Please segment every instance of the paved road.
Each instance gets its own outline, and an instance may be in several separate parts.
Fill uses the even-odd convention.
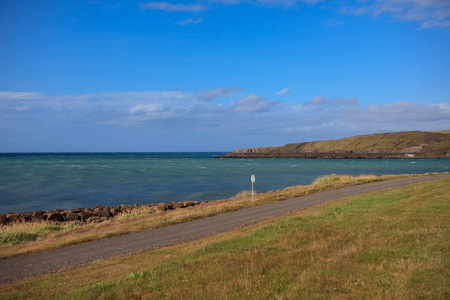
[[[281,215],[286,213],[305,208],[328,201],[350,196],[423,182],[446,178],[450,178],[450,174],[433,176],[406,178],[353,186],[273,203],[224,214],[158,229],[72,246],[52,251],[0,260],[0,284],[2,284],[26,277],[33,276],[57,270],[62,267],[68,267],[91,263],[93,261],[110,257],[154,249],[170,245],[194,240],[231,230],[242,225]]]

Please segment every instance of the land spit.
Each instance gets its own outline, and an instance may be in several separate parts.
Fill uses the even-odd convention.
[[[208,199],[204,201],[197,201],[167,202],[155,203],[144,205],[140,204],[115,206],[111,207],[102,205],[96,205],[92,208],[62,209],[57,209],[44,211],[24,212],[11,212],[0,214],[0,225],[6,225],[11,223],[24,222],[40,222],[45,221],[60,224],[71,222],[76,224],[91,223],[97,223],[117,217],[125,213],[131,213],[144,209],[147,211],[164,211],[190,207],[209,202]]]

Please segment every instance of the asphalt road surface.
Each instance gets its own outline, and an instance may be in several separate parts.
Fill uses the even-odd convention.
[[[450,178],[450,174],[431,176],[417,177],[391,180],[348,187],[336,190],[322,192],[315,194],[267,204],[224,214],[158,229],[101,240],[45,252],[10,258],[0,260],[0,284],[32,276],[55,271],[63,267],[72,267],[90,263],[96,260],[127,254],[141,252],[190,241],[232,230],[240,226],[310,207],[328,201],[350,196],[423,182],[446,178]]]

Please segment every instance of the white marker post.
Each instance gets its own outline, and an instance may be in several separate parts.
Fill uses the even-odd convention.
[[[254,190],[255,176],[253,175],[251,175],[252,189],[252,204],[254,201]]]

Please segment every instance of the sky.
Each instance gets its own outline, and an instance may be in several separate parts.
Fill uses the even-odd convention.
[[[450,0],[365,0],[343,1],[311,0],[221,0],[163,1],[23,0],[0,0],[0,152],[149,152],[172,151],[231,151],[235,149],[341,138],[355,135],[397,131],[450,129]]]

